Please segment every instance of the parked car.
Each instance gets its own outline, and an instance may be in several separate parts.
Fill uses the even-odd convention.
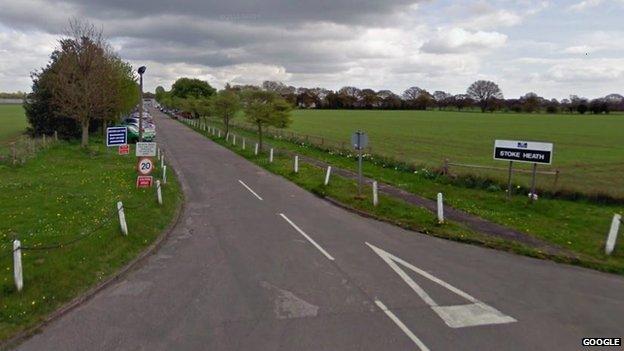
[[[128,118],[121,123],[121,126],[127,127],[128,133],[128,142],[132,143],[139,140],[139,130],[138,119]],[[154,125],[148,125],[144,124],[143,129],[143,141],[154,141],[156,137],[156,131]]]

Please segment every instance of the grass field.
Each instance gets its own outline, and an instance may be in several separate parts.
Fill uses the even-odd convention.
[[[154,189],[135,189],[135,157],[117,155],[116,149],[103,147],[102,140],[95,140],[88,151],[81,149],[78,143],[61,142],[39,153],[23,165],[13,166],[0,166],[0,294],[0,340],[37,323],[49,313],[112,274],[146,248],[172,220],[181,200],[180,189],[171,171],[163,190],[164,206],[157,205]],[[13,284],[12,240],[19,238],[23,246],[34,249],[23,251],[24,290],[18,293]],[[115,203],[123,200],[129,231],[129,236],[121,236]],[[42,249],[47,246],[55,247],[51,249]]]
[[[25,131],[27,126],[27,122],[24,113],[24,108],[20,105],[4,104],[0,104],[0,147],[14,139]]]
[[[495,139],[513,139],[554,142],[555,146],[553,166],[539,166],[542,170],[561,169],[559,188],[588,193],[602,192],[624,199],[624,115],[549,115],[545,114],[465,113],[445,111],[383,111],[361,110],[294,110],[291,130],[298,133],[324,137],[331,140],[349,142],[351,133],[359,128],[367,132],[374,153],[430,167],[440,167],[446,157],[452,162],[507,167],[507,162],[492,160],[493,143]],[[552,188],[553,176],[540,175],[537,183],[543,188]],[[488,175],[504,181],[506,176],[504,171],[486,171]],[[516,176],[516,182],[528,184],[529,176]],[[462,168],[452,168],[452,171],[467,172]],[[528,165],[517,166],[528,169]]]

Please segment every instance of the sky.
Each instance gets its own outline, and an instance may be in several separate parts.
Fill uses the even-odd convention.
[[[153,91],[159,84],[168,90],[175,79],[184,76],[200,78],[219,88],[227,84],[259,84],[265,80],[281,81],[288,85],[337,89],[343,86],[391,90],[399,94],[410,86],[418,86],[429,91],[443,90],[455,94],[464,93],[471,82],[480,79],[491,80],[499,84],[506,98],[515,98],[531,91],[548,98],[564,98],[572,94],[592,98],[614,93],[624,94],[624,0],[572,0],[568,1],[514,0],[483,1],[405,0],[246,0],[0,0],[0,91],[30,91],[31,81],[30,74],[45,65],[72,17],[90,21],[103,29],[105,35],[121,57],[136,67],[143,65],[148,67],[144,79],[146,90]]]

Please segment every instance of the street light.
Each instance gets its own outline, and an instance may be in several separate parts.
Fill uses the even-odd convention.
[[[142,142],[143,140],[143,86],[143,74],[144,74],[146,70],[146,66],[142,66],[138,68],[138,72],[140,76],[140,92],[139,113],[139,141]]]

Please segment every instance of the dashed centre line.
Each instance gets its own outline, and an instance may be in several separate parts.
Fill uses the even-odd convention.
[[[263,201],[262,197],[261,197],[247,185],[241,180],[239,178],[238,182],[242,185],[257,198],[261,201]]]
[[[286,216],[282,213],[278,214],[286,221],[297,231],[303,236],[329,259],[333,261],[335,259],[317,243]]]

